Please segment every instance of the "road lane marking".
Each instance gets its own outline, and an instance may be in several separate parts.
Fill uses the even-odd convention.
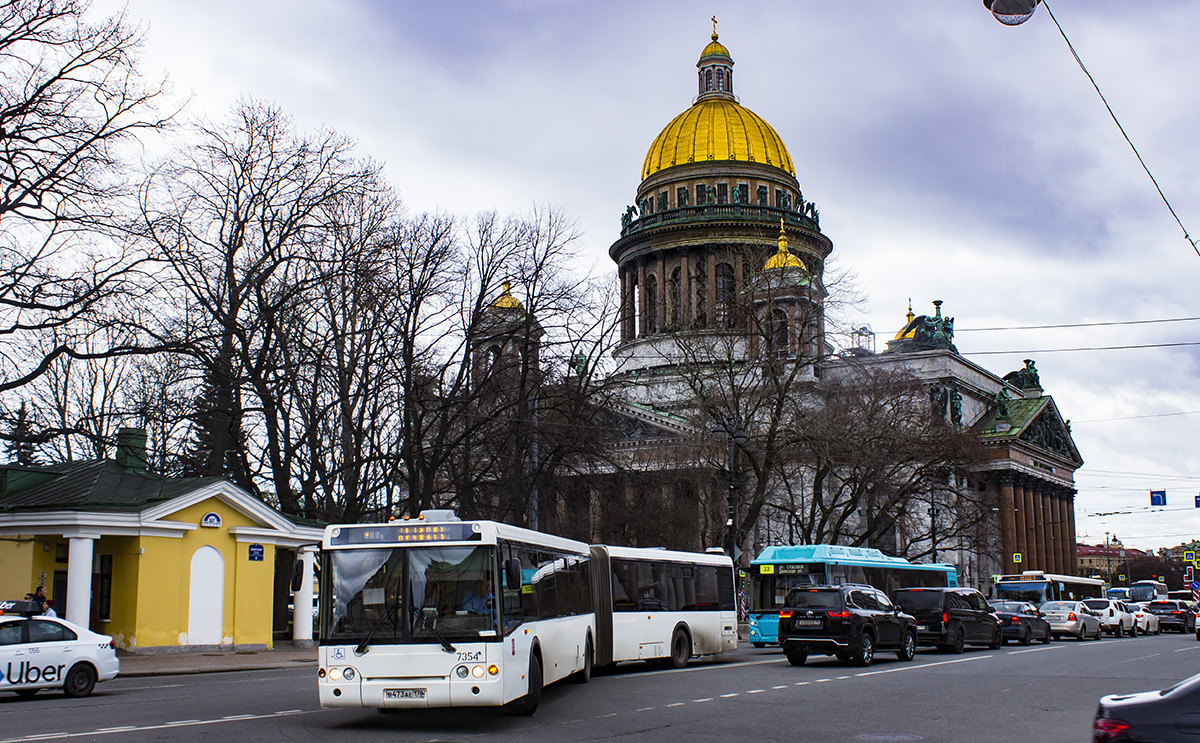
[[[614,717],[618,716],[619,713],[614,712],[602,715],[599,716],[599,719]]]
[[[709,698],[696,699],[692,700],[693,703],[701,703],[713,701],[713,698]]]
[[[727,693],[729,694],[724,694],[720,695],[722,699],[723,698],[729,698],[736,697],[740,695],[740,693]],[[783,688],[781,687],[776,687],[779,688]]]
[[[811,682],[805,681],[795,682],[794,686],[802,686],[807,685]]]
[[[1118,662],[1119,664],[1124,663],[1132,662],[1151,658],[1155,657],[1159,657],[1162,653],[1155,653],[1155,654],[1129,659],[1123,660]]]
[[[654,671],[646,671],[628,674],[628,678],[638,678],[649,677],[657,675],[720,670],[770,664],[781,664],[786,662],[786,657],[773,660],[756,661],[741,663],[723,663],[689,667],[681,669],[673,669]]]
[[[789,687],[786,685],[779,685],[777,686],[773,686],[772,689],[775,690],[779,690],[784,689]]]
[[[750,694],[755,694],[762,693],[766,690],[762,689],[752,689],[754,690],[749,690],[745,693]]]
[[[1036,652],[1041,652],[1049,650],[1057,650],[1061,649],[1061,646],[1057,647],[1050,647],[1034,648],[1030,649],[1010,651],[1006,654],[1011,655]]]
[[[676,702],[678,703],[672,703],[665,706],[669,707],[673,707],[684,706],[685,702]]]
[[[1174,651],[1175,652],[1185,652],[1192,651],[1200,649],[1200,645],[1186,648],[1181,648]]]
[[[970,662],[987,659],[992,656],[980,655],[967,658],[919,665],[911,665],[883,670],[866,672],[856,674],[857,677],[861,677],[914,670],[959,663]]]
[[[213,725],[246,720],[271,718],[285,716],[278,713],[268,713],[253,715],[242,715],[206,720],[198,720],[194,722],[170,723],[102,729],[70,733],[65,732],[57,733],[47,733],[11,738],[0,739],[0,743],[24,743],[28,741],[35,741],[57,739],[80,738],[111,734],[115,732],[146,731],[192,726]],[[325,711],[320,709],[290,713],[291,715],[306,714]]]
[[[849,679],[853,678],[855,676],[850,675],[846,675],[848,676],[841,676],[837,677],[838,680],[842,680]]]

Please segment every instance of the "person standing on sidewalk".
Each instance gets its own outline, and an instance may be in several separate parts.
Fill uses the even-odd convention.
[[[51,599],[46,599],[45,604],[45,608],[43,614],[49,617],[57,618],[58,616],[54,608],[54,601]]]

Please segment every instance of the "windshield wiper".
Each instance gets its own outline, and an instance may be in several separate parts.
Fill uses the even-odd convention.
[[[442,647],[445,652],[451,653],[456,651],[455,647],[443,636],[438,631],[435,627],[424,614],[420,608],[413,606],[411,610],[414,615],[420,619],[422,623],[439,641]]]
[[[362,655],[367,652],[369,645],[375,636],[383,627],[387,622],[395,616],[398,603],[389,606],[385,613],[369,631],[359,644],[355,647],[354,651],[356,655]]]

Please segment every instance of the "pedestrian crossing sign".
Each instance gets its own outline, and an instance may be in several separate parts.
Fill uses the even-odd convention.
[[[1020,564],[1022,561],[1022,554],[1018,552],[1013,554],[1013,562],[1016,564]]]

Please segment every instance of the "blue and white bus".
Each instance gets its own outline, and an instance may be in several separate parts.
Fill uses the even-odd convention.
[[[912,563],[902,558],[887,555],[877,549],[836,545],[769,546],[751,564],[748,574],[750,585],[749,639],[756,648],[777,642],[778,615],[788,591],[794,588],[812,585],[836,585],[846,583],[868,584],[887,593],[902,587],[938,587],[958,585],[956,569],[949,565]]]

